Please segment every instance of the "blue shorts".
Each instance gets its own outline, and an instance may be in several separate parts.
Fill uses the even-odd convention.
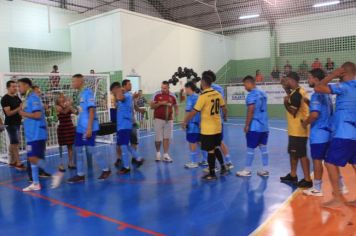
[[[351,165],[356,165],[356,140],[344,139],[338,138],[334,138],[331,142],[326,159],[326,162],[334,165],[343,167],[348,163],[353,164]]]
[[[6,128],[8,135],[10,143],[11,144],[19,144],[20,130],[20,126],[14,125],[10,125],[6,127]]]
[[[131,137],[132,131],[131,129],[122,129],[117,132],[117,144],[118,146],[125,145],[129,145]]]
[[[110,121],[114,123],[118,122],[117,121],[117,109],[115,108],[110,108]]]
[[[85,134],[81,133],[76,133],[75,138],[75,145],[76,147],[89,146],[95,146],[96,132],[93,132],[91,137],[88,140],[85,136]]]
[[[36,141],[28,142],[27,145],[26,149],[27,151],[27,157],[36,157],[42,159],[46,158],[45,157],[46,144],[46,140],[40,140]]]
[[[200,133],[186,133],[186,141],[190,143],[196,143],[200,142]]]
[[[326,158],[327,152],[329,148],[330,144],[330,142],[326,142],[328,143],[324,143],[310,144],[311,153],[312,159],[317,160],[325,160]]]
[[[249,131],[246,133],[247,147],[249,148],[253,148],[253,149],[260,145],[267,145],[269,132],[263,132]]]

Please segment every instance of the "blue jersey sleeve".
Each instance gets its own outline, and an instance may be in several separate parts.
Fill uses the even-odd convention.
[[[85,94],[85,101],[87,105],[88,108],[93,107],[95,108],[96,106],[95,99],[94,95],[92,91],[88,89],[86,93]]]
[[[186,104],[186,112],[189,112],[193,110],[194,108],[195,103],[192,98],[192,96],[188,96]]]
[[[335,94],[340,95],[344,93],[345,92],[345,88],[342,83],[333,83],[335,84],[330,84],[328,85],[330,89],[332,94]]]
[[[40,98],[37,96],[32,96],[28,99],[27,103],[27,107],[28,105],[29,112],[34,113],[32,112],[42,111],[42,106]]]
[[[246,104],[247,106],[255,104],[257,101],[257,97],[255,93],[251,92],[247,95],[246,100]]]
[[[310,104],[310,112],[316,112],[320,113],[322,108],[322,97],[317,94],[313,94],[311,97]]]

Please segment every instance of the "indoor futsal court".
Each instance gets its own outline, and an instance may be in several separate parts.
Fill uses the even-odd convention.
[[[352,0],[0,0],[0,236],[114,235],[241,236],[356,236],[356,1]]]

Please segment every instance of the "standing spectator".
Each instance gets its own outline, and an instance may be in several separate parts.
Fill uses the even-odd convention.
[[[77,112],[73,107],[71,101],[62,94],[60,94],[56,102],[56,110],[59,123],[57,130],[57,135],[59,147],[59,152],[61,163],[59,169],[63,171],[65,170],[64,166],[63,157],[63,146],[67,146],[68,154],[68,169],[75,169],[75,165],[73,159],[73,149],[75,134],[75,128],[72,121],[72,114],[76,114]]]
[[[261,70],[257,70],[256,73],[255,81],[258,83],[260,83],[264,81],[264,78],[261,72],[259,71]]]
[[[154,125],[156,134],[155,145],[157,153],[156,154],[156,161],[161,161],[161,154],[160,152],[162,140],[163,142],[163,150],[164,154],[163,157],[163,161],[168,162],[174,162],[168,154],[170,141],[172,137],[173,127],[173,110],[176,117],[177,117],[179,112],[178,107],[177,100],[175,95],[169,91],[169,84],[167,81],[163,81],[161,85],[161,91],[156,92],[153,97],[151,103],[151,108],[154,109]]]
[[[301,78],[305,80],[307,78],[308,72],[308,65],[306,61],[307,60],[303,60],[303,61],[299,66],[299,74]]]
[[[291,93],[286,96],[284,100],[284,105],[287,111],[288,133],[289,138],[288,151],[290,157],[291,171],[284,177],[280,178],[281,182],[288,183],[292,183],[296,185],[301,188],[311,188],[313,185],[310,175],[310,167],[309,160],[307,157],[307,144],[309,132],[308,128],[303,128],[302,122],[308,118],[309,112],[309,108],[306,101],[308,99],[306,91],[301,87],[299,85],[299,81],[300,79],[297,73],[292,72],[287,75],[287,77],[285,86],[291,90]],[[304,175],[304,179],[298,182],[297,171],[297,167],[300,159]]]
[[[10,140],[9,151],[10,158],[9,163],[10,166],[22,171],[26,169],[20,160],[19,150],[20,128],[22,118],[19,114],[21,107],[22,100],[16,95],[18,91],[16,81],[11,80],[6,83],[7,90],[7,94],[1,99],[1,103],[5,116],[5,125],[7,125],[6,129]]]
[[[284,72],[287,74],[292,71],[292,66],[289,61],[290,60],[286,60],[286,64],[284,66]]]
[[[140,127],[144,126],[143,125],[143,121],[146,113],[145,105],[146,107],[147,102],[146,98],[143,96],[142,91],[141,89],[140,91],[139,89],[137,97],[138,96],[135,100],[135,105],[144,112],[136,112],[137,116],[137,119],[140,123]]]
[[[314,69],[322,69],[322,64],[319,60],[319,58],[315,58],[315,59],[311,66],[313,70]]]
[[[326,62],[325,67],[327,74],[331,73],[334,69],[335,68],[335,64],[334,63],[331,59],[332,58],[327,58],[327,64]]]
[[[50,73],[54,74],[49,77],[50,85],[50,89],[59,89],[60,79],[61,79],[59,75],[54,75],[57,74],[59,74],[59,70],[57,65],[54,65],[53,68],[52,72]]]
[[[271,79],[274,80],[279,81],[280,79],[281,74],[278,68],[278,67],[275,66],[273,69],[273,70],[270,75],[271,75]]]

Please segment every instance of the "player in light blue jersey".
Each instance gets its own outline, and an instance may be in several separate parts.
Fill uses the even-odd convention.
[[[37,191],[41,189],[41,186],[39,182],[39,168],[45,169],[45,155],[46,143],[48,136],[47,131],[47,127],[45,117],[45,110],[40,98],[32,91],[32,81],[27,78],[23,78],[18,81],[20,93],[25,96],[25,101],[22,105],[22,109],[18,112],[24,119],[23,123],[24,129],[25,138],[27,147],[27,156],[28,160],[31,164],[31,170],[33,183],[27,187],[22,190],[26,192],[31,191]],[[51,188],[55,188],[58,187],[63,177],[63,172],[58,172],[52,176],[53,179]]]
[[[356,65],[351,62],[345,62],[342,66],[331,73],[314,88],[315,92],[329,94],[336,94],[336,99],[335,112],[332,119],[332,138],[326,160],[326,165],[333,190],[333,199],[327,202],[323,203],[323,207],[334,208],[339,208],[344,206],[339,178],[339,174],[338,167],[344,167],[347,163],[351,164],[356,173],[356,79]],[[340,82],[333,84],[329,84],[334,78],[340,78]],[[348,204],[356,207],[356,199]],[[353,181],[356,182],[356,177]]]
[[[76,183],[85,181],[84,164],[84,160],[83,147],[85,147],[87,155],[96,156],[96,160],[100,167],[102,171],[101,175],[99,176],[98,180],[105,180],[110,176],[111,172],[109,166],[105,157],[99,153],[100,149],[95,149],[95,141],[96,135],[99,130],[99,123],[96,112],[96,106],[95,97],[93,91],[89,88],[85,88],[85,83],[83,75],[77,74],[72,77],[72,88],[79,90],[79,103],[78,109],[79,115],[77,123],[75,141],[75,149],[77,161],[77,174],[66,181],[69,183]]]
[[[119,173],[122,174],[126,174],[130,172],[130,167],[129,154],[131,154],[133,158],[133,162],[138,168],[142,165],[144,161],[139,155],[136,149],[130,144],[129,146],[132,135],[132,131],[134,123],[134,109],[133,96],[131,92],[132,86],[130,80],[123,80],[122,85],[122,89],[115,90],[115,96],[117,100],[117,146],[119,146],[121,150],[122,163],[122,167]]]
[[[331,136],[331,119],[333,112],[333,106],[331,97],[327,94],[315,93],[311,97],[309,106],[310,110],[309,117],[303,121],[303,125],[306,129],[308,125],[311,125],[310,136],[310,144],[311,154],[313,161],[314,174],[313,187],[309,189],[303,190],[303,193],[310,196],[323,196],[322,187],[323,163],[326,157],[327,152],[330,144]],[[321,69],[314,69],[309,72],[308,79],[309,86],[312,88],[316,87],[325,77],[325,72]],[[343,182],[342,176],[340,174],[340,181],[341,191],[344,193],[348,192]]]
[[[230,156],[228,147],[227,146],[224,141],[224,127],[222,127],[222,135],[221,150],[224,156],[225,161],[226,163],[226,167],[230,170],[234,168],[233,164],[231,160],[231,156]],[[225,99],[225,95],[224,88],[214,82],[216,82],[216,76],[214,72],[210,70],[203,73],[209,76],[212,78],[213,82],[212,86],[211,84],[212,89],[216,90],[217,91],[222,95],[223,99]],[[223,117],[221,117],[222,122],[224,121]],[[221,116],[224,113],[220,111]],[[222,124],[223,126],[223,123]]]
[[[268,167],[269,155],[268,157],[267,145],[269,130],[268,123],[267,96],[265,92],[257,88],[255,80],[252,76],[246,76],[243,80],[244,85],[246,90],[249,92],[246,98],[247,114],[244,130],[246,134],[247,146],[247,153],[246,158],[245,167],[242,171],[238,171],[235,175],[242,177],[246,177],[251,176],[252,172],[251,171],[252,164],[254,157],[254,152],[258,146],[261,152],[263,168],[256,173],[262,177],[268,177],[269,173],[267,169]]]
[[[189,144],[190,152],[190,159],[191,159],[189,163],[185,164],[185,168],[192,169],[190,168],[195,168],[199,167],[199,164],[203,166],[207,166],[207,152],[205,151],[200,152],[198,149],[198,145],[200,141],[200,112],[191,119],[187,125],[186,130],[186,139]],[[185,111],[188,113],[192,111],[197,101],[199,96],[196,91],[198,90],[196,86],[193,82],[189,82],[185,84],[185,92],[187,96],[186,107]],[[198,163],[198,159],[202,153],[203,158],[202,162]]]

